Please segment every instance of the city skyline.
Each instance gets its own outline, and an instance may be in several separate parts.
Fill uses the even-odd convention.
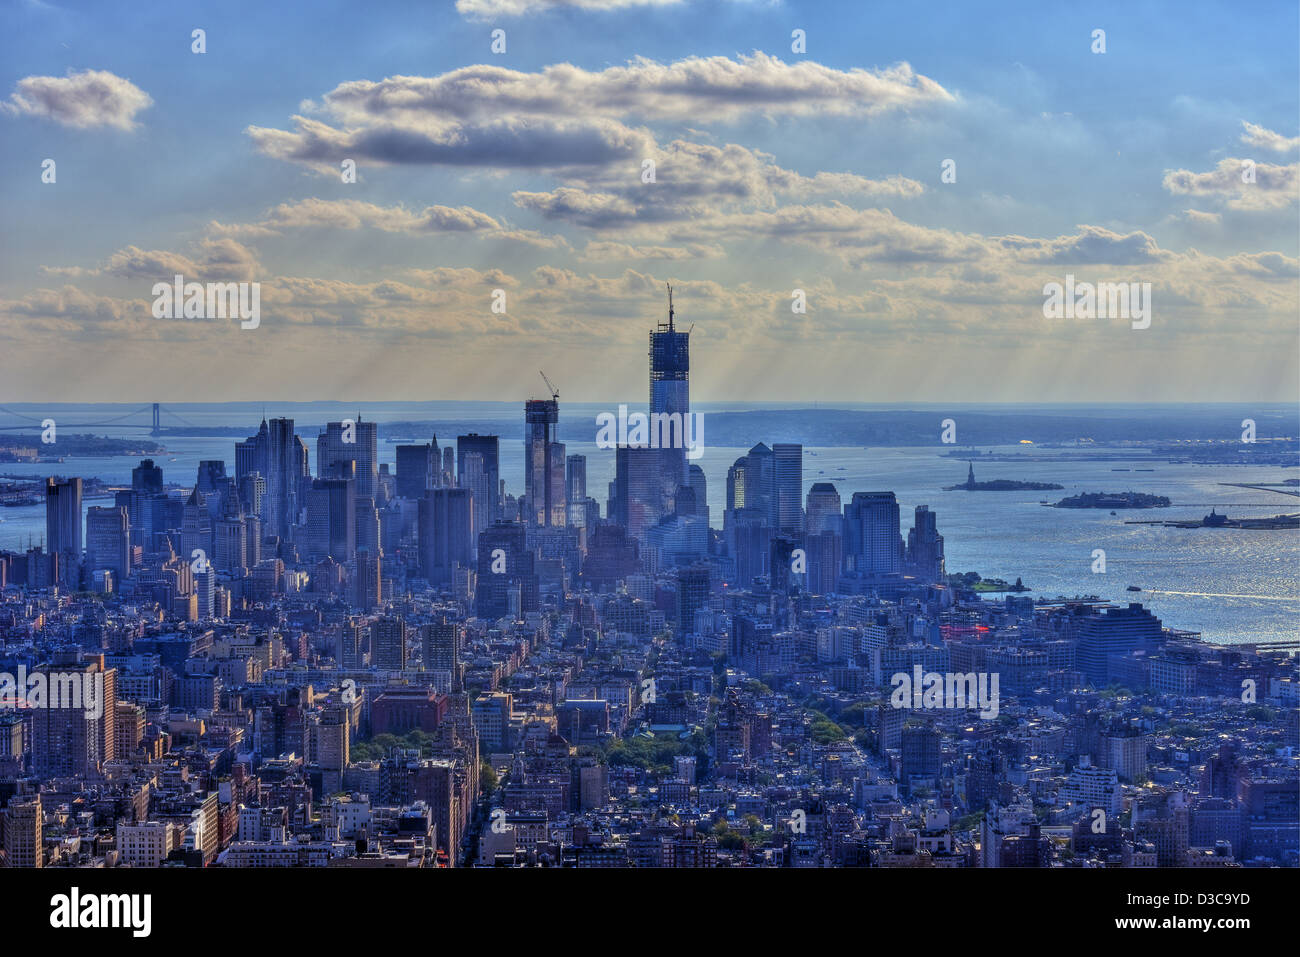
[[[180,941],[205,903],[272,890],[242,940],[315,900],[375,901],[426,926],[429,869],[670,869],[749,870],[965,870],[925,893],[878,876],[853,885],[907,923],[960,900],[1048,942],[1064,928],[1241,930],[1282,918],[1280,872],[1300,868],[1300,177],[1298,9],[1098,2],[1082,10],[944,2],[921,9],[783,0],[448,0],[438,3],[98,7],[82,0],[0,0],[17,29],[0,37],[0,162],[6,229],[0,247],[0,875],[19,867],[17,908],[53,930],[93,928]],[[340,925],[373,936],[374,919],[347,917]]]
[[[376,10],[357,25],[345,5],[321,8],[309,54],[283,42],[296,28],[291,14],[242,5],[197,13],[168,12],[129,27],[102,10],[15,2],[19,29],[1,41],[6,212],[13,225],[0,262],[0,333],[8,401],[156,399],[124,371],[140,351],[219,358],[221,374],[190,376],[183,361],[158,363],[150,375],[152,391],[196,401],[323,394],[322,376],[357,400],[502,399],[543,367],[572,402],[608,397],[634,371],[632,346],[660,313],[663,281],[674,281],[678,313],[701,347],[697,400],[1008,401],[1286,401],[1297,394],[1297,99],[1294,91],[1296,11],[1272,8],[1270,31],[1200,3],[1171,16],[1113,5],[992,17],[952,4],[928,13],[786,3],[558,4],[467,2],[425,12]],[[152,318],[152,287],[179,274],[187,281],[259,283],[261,323]],[[1045,319],[1045,286],[1073,282],[1151,284],[1149,328],[1117,319]],[[357,182],[343,183],[342,162],[355,161]],[[54,182],[42,182],[45,159],[56,161]],[[55,387],[51,369],[76,369]]]

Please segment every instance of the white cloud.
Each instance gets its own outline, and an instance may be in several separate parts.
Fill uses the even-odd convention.
[[[1225,158],[1211,171],[1199,173],[1183,169],[1165,171],[1163,185],[1171,194],[1210,197],[1225,202],[1228,207],[1237,210],[1264,210],[1285,208],[1296,202],[1300,195],[1300,163],[1284,166],[1235,158]],[[1253,182],[1244,178],[1249,166],[1253,166]]]
[[[683,246],[634,245],[609,241],[589,241],[582,251],[580,258],[586,261],[687,261],[725,258],[725,250],[719,245],[694,244]]]
[[[490,65],[473,65],[431,77],[404,76],[345,82],[326,94],[314,115],[294,115],[292,130],[250,126],[247,131],[257,148],[269,156],[331,170],[344,158],[380,164],[431,164],[533,169],[590,168],[642,159],[654,145],[649,132],[625,123],[662,122],[695,125],[756,115],[865,117],[953,102],[952,94],[905,63],[878,70],[838,70],[806,59],[789,64],[763,52],[737,57],[692,57],[666,64],[642,58],[598,72],[567,64],[550,65],[533,74]]]
[[[1300,136],[1290,138],[1261,126],[1243,121],[1244,132],[1241,137],[1241,143],[1278,152],[1289,152],[1300,149]]]
[[[46,117],[64,125],[77,128],[110,127],[126,130],[134,128],[134,115],[153,104],[151,97],[128,80],[107,71],[88,70],[63,77],[43,76],[29,76],[19,80],[9,102],[3,105],[6,113]]]

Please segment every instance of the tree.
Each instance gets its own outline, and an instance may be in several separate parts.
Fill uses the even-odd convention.
[[[828,720],[818,720],[811,725],[809,734],[817,744],[828,744],[846,739],[845,731],[838,725]]]

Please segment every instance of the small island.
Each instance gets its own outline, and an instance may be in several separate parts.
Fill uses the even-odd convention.
[[[1171,505],[1171,500],[1164,496],[1129,491],[1118,493],[1097,492],[1093,493],[1084,493],[1063,499],[1052,506],[1057,508],[1138,509],[1167,507]]]
[[[979,482],[975,481],[972,462],[969,468],[966,483],[945,487],[945,491],[965,490],[970,491],[1033,491],[1062,490],[1064,486],[1053,483],[1022,481],[999,479],[991,481]]]
[[[965,589],[978,593],[1018,593],[1031,590],[1018,577],[1013,585],[1000,578],[983,578],[976,572],[953,573],[948,576],[949,586],[960,590]]]
[[[166,450],[161,444],[139,437],[125,438],[95,435],[87,433],[55,433],[53,442],[45,443],[41,440],[41,429],[35,429],[32,435],[0,436],[0,462],[33,462],[45,460],[55,460],[59,457],[68,455],[102,457],[158,454]]]

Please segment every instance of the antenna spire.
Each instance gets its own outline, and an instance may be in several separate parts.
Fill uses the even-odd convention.
[[[666,283],[668,292],[669,306],[669,331],[673,331],[674,313],[672,295],[672,288],[670,283]]]

